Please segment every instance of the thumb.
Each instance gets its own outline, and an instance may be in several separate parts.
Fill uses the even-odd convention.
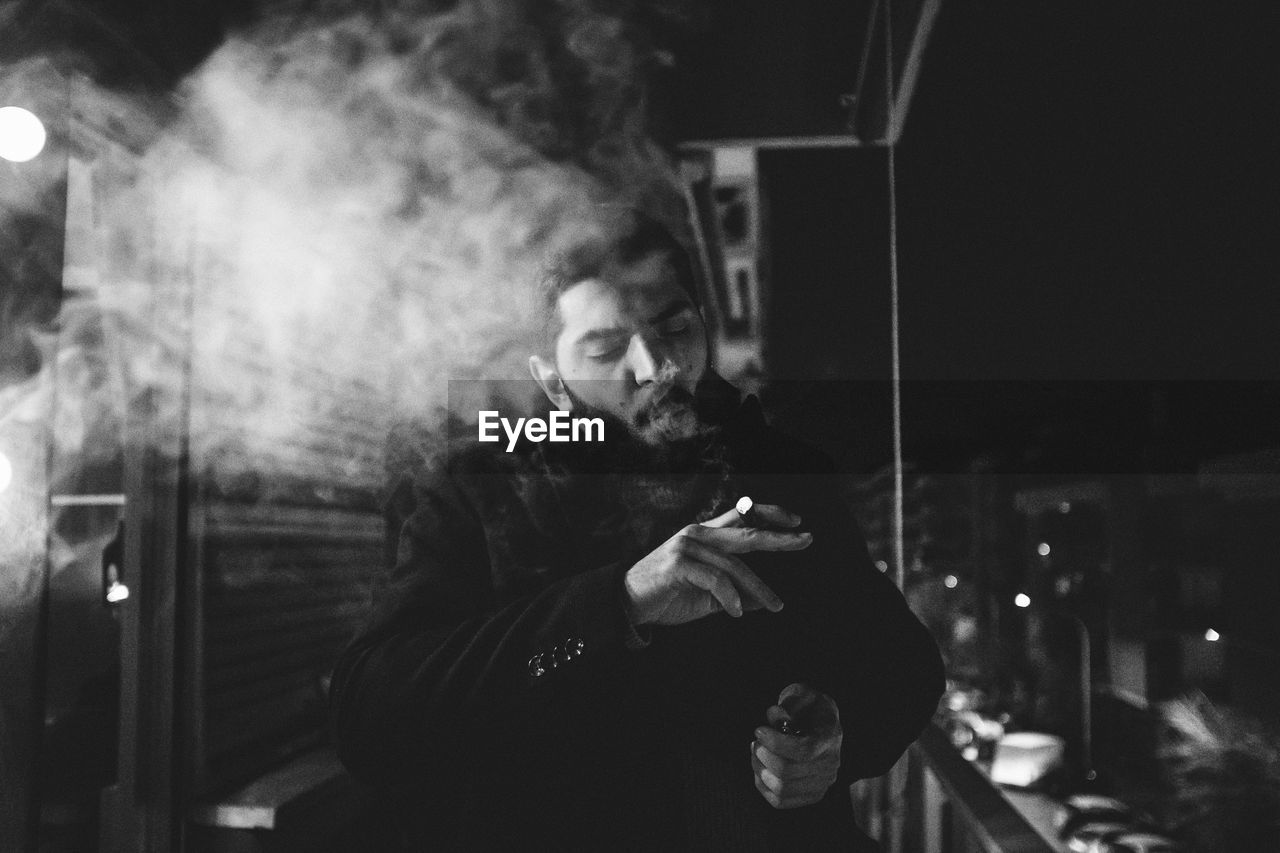
[[[799,683],[793,683],[782,690],[778,699],[778,704],[793,716],[813,705],[822,695],[808,685]]]

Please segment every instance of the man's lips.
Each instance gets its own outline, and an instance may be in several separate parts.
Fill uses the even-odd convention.
[[[665,414],[683,409],[692,409],[694,398],[677,385],[662,390],[648,393],[645,397],[637,401],[633,409],[633,421],[637,423],[643,423],[654,420]]]

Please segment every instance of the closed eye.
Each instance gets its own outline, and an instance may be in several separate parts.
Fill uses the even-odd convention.
[[[658,333],[664,336],[678,336],[689,332],[693,326],[688,316],[679,316],[662,322],[658,326]]]
[[[594,350],[589,350],[585,353],[586,357],[592,360],[601,362],[615,360],[621,356],[624,348],[620,346]]]

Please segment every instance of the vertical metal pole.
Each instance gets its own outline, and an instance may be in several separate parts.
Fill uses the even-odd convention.
[[[125,571],[134,590],[122,607],[119,766],[117,785],[104,793],[103,852],[174,853],[182,849],[182,798],[185,793],[181,760],[183,716],[182,609],[187,591],[181,574],[188,546],[188,446],[192,289],[179,266],[183,259],[172,242],[173,223],[165,220],[164,187],[154,182],[133,188],[148,204],[139,214],[151,217],[147,263],[140,269],[108,270],[107,275],[135,275],[154,283],[143,318],[147,335],[174,345],[159,350],[159,378],[148,376],[146,387],[133,388],[125,425],[124,488],[126,499]],[[104,199],[104,206],[121,200]]]
[[[1084,774],[1086,781],[1093,781],[1097,775],[1093,762],[1092,731],[1092,673],[1091,640],[1088,628],[1080,617],[1070,614],[1078,633],[1080,653],[1081,727]]]
[[[892,8],[892,0],[885,0],[881,10],[884,19],[886,91],[886,137],[888,161],[889,247],[891,303],[892,410],[894,486],[892,532],[894,580],[900,589],[905,589],[904,482],[901,412],[901,381],[896,179],[895,143],[897,136],[897,113],[894,94]],[[890,853],[903,853],[907,784],[907,758],[904,754],[889,773],[890,800]]]
[[[921,799],[922,809],[921,819],[923,823],[922,830],[923,853],[940,853],[943,849],[943,838],[946,828],[944,823],[945,795],[937,776],[931,771],[926,762],[921,761],[922,787]]]

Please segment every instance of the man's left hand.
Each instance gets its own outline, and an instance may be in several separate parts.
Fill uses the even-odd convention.
[[[768,725],[755,729],[756,740],[751,744],[751,761],[757,790],[774,808],[783,809],[800,807],[820,802],[836,779],[840,763],[842,732],[837,705],[830,697],[802,684],[792,684],[782,691],[777,704],[766,711]],[[802,727],[800,734],[784,734],[775,727],[785,720]]]

